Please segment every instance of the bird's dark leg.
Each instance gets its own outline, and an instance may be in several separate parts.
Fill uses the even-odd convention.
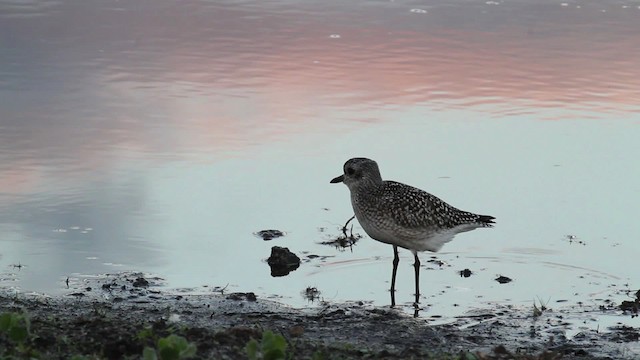
[[[390,294],[391,292],[391,308],[395,307],[395,285],[397,270],[399,262],[398,249],[396,245],[393,245],[394,253],[393,265],[392,276]]]
[[[415,263],[414,261],[415,277],[415,301],[414,305],[417,309],[418,306],[420,293],[419,290],[419,279],[420,261],[417,252],[414,251],[414,255]]]
[[[350,237],[347,235],[347,227],[350,222],[355,218],[355,215],[348,220],[342,228],[342,231],[346,239]],[[353,236],[352,234],[351,236]]]

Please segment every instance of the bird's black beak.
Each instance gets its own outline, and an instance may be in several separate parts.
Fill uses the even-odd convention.
[[[343,182],[344,178],[344,175],[341,175],[331,180],[330,183],[338,183]]]

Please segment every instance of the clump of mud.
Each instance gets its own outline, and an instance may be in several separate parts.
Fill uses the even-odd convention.
[[[511,278],[504,276],[500,275],[494,280],[501,284],[505,284],[511,282],[512,280]]]
[[[269,241],[279,237],[281,237],[285,235],[285,233],[279,230],[271,229],[267,230],[262,230],[255,233],[255,235],[261,238],[265,241]]]
[[[631,301],[625,300],[619,305],[620,309],[626,312],[630,312],[632,317],[638,317],[638,315],[640,308],[640,290],[638,290],[635,294],[635,299]]]

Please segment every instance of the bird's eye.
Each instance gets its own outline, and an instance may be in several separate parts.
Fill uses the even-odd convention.
[[[347,168],[346,169],[346,174],[348,175],[352,175],[356,172],[355,171],[353,168],[349,167]]]

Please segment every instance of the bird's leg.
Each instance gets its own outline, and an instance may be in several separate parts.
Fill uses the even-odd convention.
[[[398,249],[396,245],[393,245],[394,253],[393,265],[392,276],[390,294],[391,292],[391,308],[395,307],[395,285],[397,270],[399,262]]]
[[[342,228],[342,231],[346,239],[350,237],[347,235],[347,227],[350,222],[355,218],[355,215],[348,220]],[[353,236],[352,233],[351,236]]]
[[[419,292],[419,279],[420,261],[417,252],[414,251],[414,255],[415,263],[414,261],[415,277],[415,301],[414,305],[417,309],[418,306],[420,293]]]

